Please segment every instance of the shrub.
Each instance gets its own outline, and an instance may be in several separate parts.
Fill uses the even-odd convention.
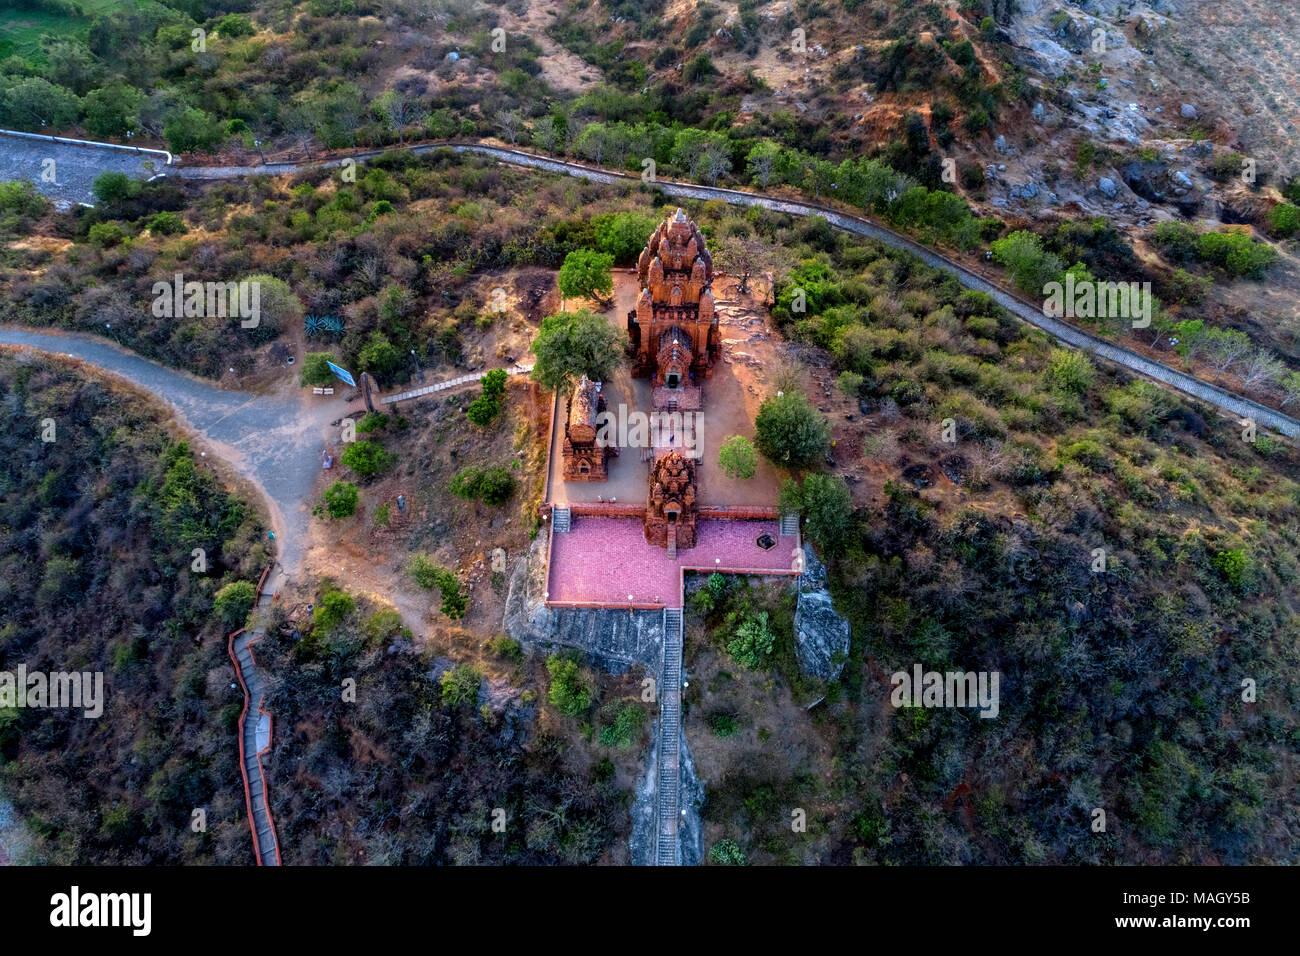
[[[1287,203],[1281,203],[1270,210],[1268,216],[1269,227],[1273,234],[1280,237],[1289,237],[1300,231],[1300,207]]]
[[[361,440],[349,444],[340,457],[341,462],[361,477],[369,478],[379,475],[394,463],[396,457],[385,450],[381,445],[369,440]]]
[[[98,201],[107,202],[122,199],[131,198],[139,194],[141,187],[139,183],[128,178],[124,172],[103,172],[94,179],[92,185],[92,192]]]
[[[213,611],[225,626],[231,628],[241,627],[245,624],[256,599],[256,586],[249,581],[236,581],[222,587],[214,596]]]
[[[366,621],[364,627],[368,639],[373,643],[381,643],[399,636],[411,637],[410,632],[404,625],[400,614],[394,609],[390,607],[381,609],[373,613]]]
[[[708,716],[707,721],[710,727],[716,736],[724,739],[733,735],[737,729],[737,720],[735,714],[724,712],[716,712]]]
[[[1096,370],[1086,354],[1081,351],[1072,349],[1057,348],[1052,350],[1045,376],[1046,383],[1051,388],[1075,394],[1083,394],[1091,385]]]
[[[358,353],[357,360],[359,369],[374,375],[380,381],[389,381],[399,369],[402,363],[402,354],[380,331],[374,331]]]
[[[177,212],[164,211],[154,215],[146,221],[147,228],[153,235],[175,235],[187,232],[188,228],[181,216]]]
[[[216,28],[218,34],[223,37],[230,38],[237,38],[255,35],[256,29],[249,18],[235,13],[230,13],[221,18],[217,23]]]
[[[356,485],[345,481],[335,481],[324,494],[325,509],[328,516],[333,519],[348,517],[354,514],[358,503],[358,491]]]
[[[477,668],[467,664],[459,664],[444,672],[439,681],[441,702],[444,707],[457,708],[476,702],[481,684],[481,675]]]
[[[1240,591],[1245,589],[1249,567],[1249,560],[1244,550],[1236,549],[1216,552],[1211,560],[1213,566],[1233,588]]]
[[[775,644],[775,636],[768,626],[768,613],[764,611],[744,621],[737,629],[732,639],[727,645],[727,651],[741,665],[752,670],[757,670],[766,664]]]
[[[566,716],[576,717],[584,713],[591,704],[591,691],[582,677],[577,662],[571,659],[553,655],[547,659],[546,665],[551,681],[548,693],[549,702]]]
[[[327,352],[314,352],[305,354],[300,375],[300,382],[302,386],[326,386],[335,380],[334,373],[328,368],[328,363],[332,361],[333,356]]]
[[[118,244],[126,237],[126,232],[119,223],[111,221],[92,224],[87,232],[89,241],[102,247],[108,247]]]
[[[355,612],[356,607],[354,599],[344,591],[337,589],[329,589],[321,596],[319,604],[313,609],[313,631],[319,635],[327,636],[337,629],[343,622]]]
[[[709,859],[713,864],[731,866],[747,866],[747,859],[738,844],[733,839],[723,839],[714,844],[709,851]]]
[[[602,746],[613,748],[626,748],[631,744],[634,736],[644,724],[645,712],[639,705],[631,701],[623,700],[601,710],[602,723],[599,733],[599,741]]]
[[[809,539],[826,553],[839,553],[845,545],[852,528],[852,511],[851,494],[846,482],[840,477],[817,473],[808,475],[801,485],[790,478],[783,483],[779,496],[780,510],[784,513],[802,514],[805,518],[804,527]]]
[[[499,466],[487,469],[468,467],[459,472],[451,481],[450,488],[453,494],[466,499],[478,499],[489,505],[495,505],[503,503],[510,498],[514,491],[514,479],[507,468]]]
[[[480,379],[483,389],[467,409],[467,417],[476,425],[485,426],[491,423],[499,414],[502,408],[508,374],[505,370],[497,369],[489,372]]]
[[[719,447],[719,464],[725,474],[730,478],[751,479],[755,475],[757,460],[753,444],[745,436],[736,435],[729,438]]]
[[[756,447],[772,462],[793,469],[808,467],[824,458],[829,450],[830,433],[828,425],[802,394],[797,392],[786,392],[765,399],[756,417]]]

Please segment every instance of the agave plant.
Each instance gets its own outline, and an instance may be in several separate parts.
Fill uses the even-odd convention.
[[[304,320],[305,333],[308,337],[324,333],[340,333],[344,331],[344,324],[342,319],[336,315],[322,315],[308,314]]]

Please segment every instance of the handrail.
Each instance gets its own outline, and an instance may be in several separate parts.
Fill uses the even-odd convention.
[[[72,145],[123,150],[138,153],[148,153],[166,157],[166,165],[170,166],[174,164],[174,158],[170,151],[143,147],[137,147],[128,145],[55,136],[51,134],[41,134],[5,129],[0,129],[0,135],[26,138]]]

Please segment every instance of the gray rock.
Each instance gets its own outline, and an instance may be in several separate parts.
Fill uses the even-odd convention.
[[[1040,102],[1033,107],[1032,114],[1033,119],[1038,122],[1042,122],[1045,117],[1045,106]]]
[[[834,610],[830,594],[826,586],[826,568],[816,557],[810,544],[805,543],[803,547],[804,569],[801,575],[794,622],[797,656],[801,671],[822,680],[833,680],[839,677],[850,649],[851,631],[849,622]]]
[[[1001,153],[1007,153],[1007,141],[1005,135],[999,135],[995,140],[993,145],[996,152]]]
[[[1192,119],[1199,119],[1199,113],[1195,106],[1191,104],[1183,103],[1180,107],[1180,114],[1183,118]]]
[[[1113,180],[1107,177],[1102,177],[1099,182],[1099,188],[1103,195],[1110,199],[1114,199],[1118,194],[1118,186]]]
[[[460,58],[460,54],[455,51],[451,51],[446,55],[446,59],[450,62],[457,62]]]
[[[1193,184],[1192,182],[1185,172],[1178,170],[1173,175],[1174,179],[1181,185],[1187,188],[1192,188]]]

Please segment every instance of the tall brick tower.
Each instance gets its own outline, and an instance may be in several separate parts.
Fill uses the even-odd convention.
[[[641,292],[634,310],[628,313],[628,333],[636,354],[633,364],[633,375],[652,378],[654,386],[672,389],[695,386],[710,375],[720,352],[720,334],[714,300],[710,288],[713,275],[713,262],[698,227],[679,209],[657,227],[637,261]]]

